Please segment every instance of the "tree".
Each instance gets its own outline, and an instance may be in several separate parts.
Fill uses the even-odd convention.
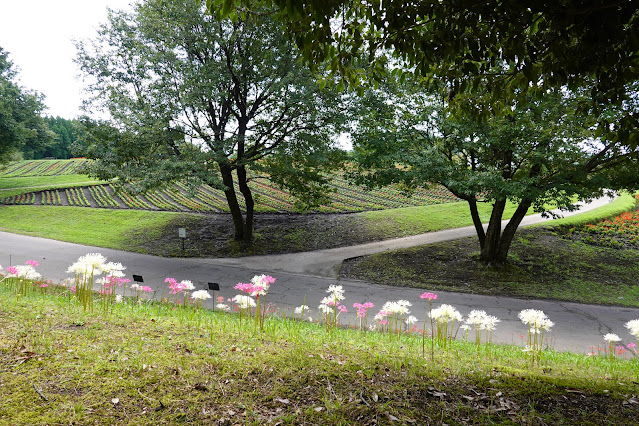
[[[300,208],[325,201],[326,177],[320,172],[339,166],[340,152],[332,143],[344,120],[340,105],[340,96],[334,92],[320,89],[308,69],[300,65],[292,45],[283,36],[277,24],[260,15],[218,21],[206,14],[197,0],[177,3],[163,0],[150,0],[136,5],[133,13],[112,12],[93,45],[80,43],[78,61],[86,75],[92,79],[93,104],[107,109],[112,119],[110,124],[89,126],[98,137],[88,153],[98,158],[92,171],[100,178],[118,177],[143,191],[178,180],[195,184],[206,183],[223,189],[234,222],[235,240],[251,242],[253,229],[254,201],[249,182],[259,173],[288,188],[300,198]]]
[[[639,79],[639,8],[631,0],[560,0],[548,2],[495,0],[480,2],[473,0],[424,0],[408,2],[401,0],[314,0],[295,2],[284,0],[207,0],[208,8],[218,16],[251,13],[253,7],[266,3],[275,5],[286,32],[294,39],[309,64],[317,66],[327,62],[335,73],[341,74],[347,83],[355,84],[366,74],[374,79],[383,78],[388,61],[386,55],[389,51],[402,66],[420,76],[446,82],[452,94],[486,87],[505,107],[523,90],[533,90],[542,94],[549,88],[569,87],[572,91],[584,86],[589,87],[591,104],[587,108],[596,108],[599,116],[610,105],[622,105],[635,95],[629,86]],[[629,111],[612,124],[603,119],[599,124],[599,133],[609,139],[620,138],[635,146],[638,142],[639,114]],[[356,58],[367,56],[370,62],[362,69]]]
[[[448,108],[446,99],[424,93],[420,86],[396,85],[383,92],[369,92],[362,109],[363,118],[353,137],[359,180],[371,185],[402,184],[409,188],[434,182],[443,185],[468,204],[481,248],[480,260],[488,262],[504,262],[517,229],[530,207],[542,213],[550,203],[569,210],[576,197],[583,200],[600,195],[604,189],[621,189],[636,188],[639,182],[636,172],[639,161],[639,149],[629,150],[625,143],[595,139],[593,127],[597,117],[580,114],[579,102],[584,102],[583,94],[563,91],[549,91],[540,99],[522,95],[509,109],[509,114],[495,114],[483,121],[471,114],[461,118]],[[480,96],[457,97],[456,102],[465,102],[464,110],[488,107]],[[483,228],[478,208],[480,202],[493,204],[487,230]],[[517,206],[507,225],[502,229],[501,223],[508,200]]]
[[[54,136],[53,142],[42,150],[36,153],[36,158],[42,158],[51,157],[59,159],[67,159],[71,157],[75,148],[76,144],[75,120],[70,120],[59,117],[51,117],[46,118],[47,123]]]
[[[22,150],[29,151],[45,145],[51,141],[51,133],[40,114],[45,108],[42,95],[22,88],[13,81],[17,74],[8,58],[8,53],[0,47],[0,165]]]

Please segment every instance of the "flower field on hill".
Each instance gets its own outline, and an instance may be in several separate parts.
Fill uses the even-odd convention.
[[[37,191],[2,198],[0,193],[0,204],[79,206],[83,207],[135,209],[196,212],[227,212],[228,208],[223,192],[207,185],[201,186],[192,192],[184,185],[179,183],[165,189],[153,191],[143,195],[136,195],[123,188],[117,188],[112,184],[105,184],[81,187],[75,187],[71,184],[66,188]],[[397,188],[389,187],[369,191],[362,187],[353,185],[340,176],[335,176],[332,180],[332,204],[318,208],[316,212],[331,213],[353,212],[435,204],[460,201],[440,185],[429,189],[418,189],[410,197]],[[71,175],[79,172],[86,160],[80,158],[70,160],[46,160],[26,161],[13,163],[0,172],[0,179],[21,177]],[[251,184],[256,202],[256,210],[262,212],[294,212],[294,200],[290,194],[270,184],[267,180],[256,180]]]

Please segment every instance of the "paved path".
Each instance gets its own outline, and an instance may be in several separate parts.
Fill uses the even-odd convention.
[[[477,234],[473,225],[467,227],[444,230],[401,238],[369,243],[355,246],[334,248],[310,252],[295,253],[280,255],[255,256],[240,258],[228,258],[207,260],[212,264],[242,267],[252,269],[294,273],[329,278],[336,278],[338,269],[342,262],[347,259],[383,252],[418,246],[468,237],[473,237]],[[565,217],[591,210],[607,204],[612,200],[608,197],[602,197],[590,203],[579,203],[579,211],[565,212],[554,211],[555,214],[560,214]],[[525,217],[520,226],[527,226],[552,220],[551,216],[545,219],[541,214],[533,214]],[[504,220],[502,224],[502,229],[508,221]]]
[[[290,258],[287,268],[287,261],[276,261],[280,257],[266,256],[255,258],[227,259],[188,259],[164,258],[68,243],[45,239],[0,232],[0,265],[19,264],[29,259],[37,260],[41,265],[37,269],[50,279],[59,280],[67,277],[66,270],[77,258],[89,252],[100,252],[112,261],[122,262],[128,268],[127,273],[143,275],[146,284],[162,291],[165,287],[164,278],[189,279],[195,282],[199,288],[205,288],[207,282],[219,282],[221,289],[220,294],[228,299],[238,293],[232,288],[237,282],[247,282],[255,274],[270,273],[278,279],[269,292],[268,301],[286,309],[300,305],[304,300],[313,310],[313,316],[329,285],[338,284],[344,287],[346,296],[345,305],[349,307],[354,303],[373,302],[378,310],[386,301],[404,299],[413,303],[412,313],[421,319],[425,316],[426,304],[418,298],[423,290],[377,285],[355,280],[344,280],[301,273],[305,271],[334,271],[333,266],[316,269],[313,264],[316,258],[305,253]],[[516,317],[521,309],[534,308],[543,310],[557,324],[548,336],[554,349],[589,352],[589,345],[601,345],[603,333],[614,332],[626,339],[631,339],[623,325],[628,320],[639,318],[639,309],[608,307],[549,301],[537,301],[479,295],[439,292],[438,302],[453,304],[465,315],[472,309],[482,309],[502,319],[494,338],[499,342],[521,344],[526,329]],[[462,229],[397,240],[358,247],[320,251],[336,254],[334,259],[408,246],[410,241],[420,244],[431,242],[434,234],[438,234],[441,241],[468,235]],[[353,308],[342,322],[354,322]],[[537,220],[531,217],[528,221]]]

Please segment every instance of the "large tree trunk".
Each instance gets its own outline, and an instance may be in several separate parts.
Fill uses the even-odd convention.
[[[507,258],[512,242],[516,232],[532,203],[530,200],[522,200],[512,217],[504,228],[503,233],[501,230],[501,222],[506,202],[500,200],[494,204],[490,222],[486,233],[485,242],[481,249],[480,261],[489,262],[505,262]]]
[[[483,246],[481,249],[480,260],[487,262],[491,262],[497,260],[497,254],[499,250],[499,246],[501,237],[501,222],[506,203],[506,199],[495,201],[486,233],[485,241]]]
[[[505,227],[501,237],[495,260],[502,262],[506,261],[510,247],[517,229],[521,223],[532,203],[528,200],[522,200],[517,209],[506,226]]]
[[[474,226],[480,243],[480,248],[481,246],[482,250],[485,244],[486,236],[481,219],[478,212],[477,203],[476,199],[474,197],[471,199],[467,199],[469,206]]]
[[[232,167],[227,164],[220,164],[220,171],[225,188],[224,192],[230,211],[233,220],[235,233],[234,238],[235,241],[245,241],[244,231],[245,232],[244,220],[234,187],[232,172]]]
[[[247,183],[247,174],[244,166],[240,166],[237,170],[239,188],[244,197],[246,206],[246,214],[243,233],[243,242],[248,243],[252,242],[254,217],[254,201],[251,190]]]

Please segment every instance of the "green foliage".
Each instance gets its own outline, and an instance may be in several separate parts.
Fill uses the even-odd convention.
[[[35,159],[45,158],[49,157],[59,159],[67,159],[74,155],[74,150],[77,150],[76,134],[74,120],[69,120],[59,117],[51,117],[46,118],[50,130],[53,132],[54,136],[53,143],[45,147],[42,151],[34,152],[32,158]]]
[[[45,107],[43,103],[43,96],[37,93],[26,90],[13,81],[17,74],[13,69],[13,65],[8,58],[8,53],[0,47],[0,164],[7,163],[17,152],[23,152],[26,158],[32,158],[34,152],[44,148],[50,144],[52,139],[52,134],[45,121],[40,114]]]
[[[321,0],[294,2],[287,0],[207,0],[208,8],[218,16],[246,14],[264,4],[275,5],[284,30],[294,39],[307,62],[316,67],[324,63],[347,84],[358,85],[364,77],[382,82],[389,52],[402,67],[397,70],[398,74],[416,74],[426,78],[427,82],[445,81],[452,95],[467,91],[475,92],[479,87],[488,88],[495,98],[493,105],[501,109],[522,90],[542,93],[548,88],[568,87],[573,90],[588,86],[590,100],[584,107],[595,109],[597,114],[610,105],[623,107],[621,116],[612,123],[602,120],[598,123],[600,132],[607,139],[620,139],[630,144],[637,144],[639,121],[635,110],[623,106],[634,101],[636,91],[631,86],[639,77],[639,59],[636,54],[639,49],[639,11],[633,2],[584,2],[577,0],[564,0],[541,2],[535,0],[478,2],[471,0],[446,1],[428,0],[413,2],[398,0],[369,1]],[[357,59],[363,56],[368,58],[365,68]]]
[[[583,100],[582,92],[549,91],[539,98],[522,95],[506,109],[510,112],[493,111],[482,121],[474,114],[460,114],[458,110],[485,109],[492,97],[463,94],[450,101],[424,91],[420,85],[410,81],[403,84],[389,80],[382,89],[369,91],[362,101],[360,112],[362,117],[354,133],[354,152],[358,168],[354,173],[356,180],[373,185],[404,184],[408,188],[438,183],[444,186],[459,198],[468,201],[482,251],[482,260],[505,261],[512,236],[530,207],[542,213],[550,203],[560,208],[571,210],[576,199],[582,200],[598,196],[607,189],[634,189],[639,183],[636,171],[639,151],[620,141],[596,139],[591,116],[580,113],[579,105]],[[520,206],[502,233],[501,220],[507,199]],[[493,208],[488,229],[484,230],[478,211],[478,203],[491,203]]]
[[[179,180],[193,186],[205,184],[224,190],[235,224],[236,238],[251,241],[253,200],[247,172],[252,170],[264,171],[277,182],[304,196],[300,200],[306,205],[314,205],[313,196],[320,196],[326,184],[319,171],[331,168],[339,161],[339,154],[332,141],[346,120],[339,107],[341,100],[337,93],[319,88],[309,71],[300,64],[291,43],[284,38],[277,23],[272,22],[266,13],[216,21],[206,14],[199,2],[194,0],[179,4],[160,0],[149,0],[136,6],[133,13],[112,13],[94,43],[80,43],[78,61],[86,74],[96,78],[90,88],[96,105],[104,105],[113,119],[111,123],[85,123],[89,155],[98,159],[93,166],[93,172],[102,179],[117,177],[123,182],[132,182],[141,192]],[[243,222],[234,182],[238,184],[246,209],[246,218]]]

